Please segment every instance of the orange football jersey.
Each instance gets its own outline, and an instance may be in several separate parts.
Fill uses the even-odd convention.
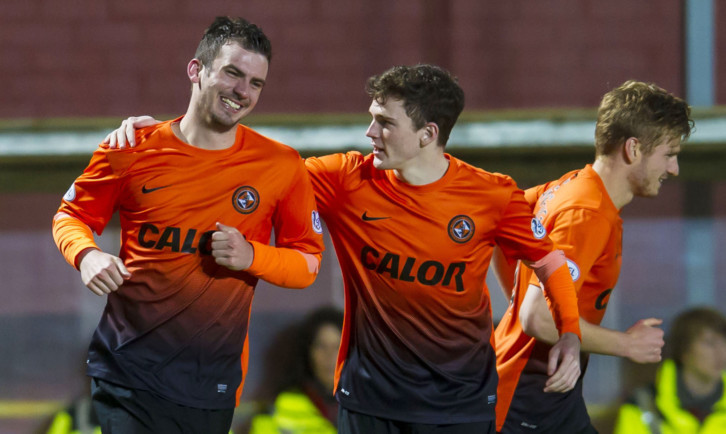
[[[524,195],[532,205],[536,218],[541,221],[553,242],[565,253],[569,270],[578,294],[578,309],[582,318],[593,324],[600,324],[611,293],[620,273],[622,245],[622,221],[600,178],[588,164],[584,169],[567,173],[559,179],[527,190]],[[537,341],[523,332],[519,318],[521,305],[530,284],[538,284],[536,277],[528,267],[520,267],[509,307],[495,331],[497,364],[500,379],[497,409],[497,428],[502,431],[506,418],[507,426],[504,432],[518,432],[516,427],[526,425],[546,433],[549,425],[558,426],[566,414],[576,414],[585,407],[582,401],[581,378],[575,389],[564,394],[541,392],[547,379],[547,356],[551,346]],[[590,423],[587,419],[570,421],[573,425]],[[583,357],[583,376],[587,360]]]
[[[206,150],[183,143],[172,133],[170,121],[137,131],[136,148],[118,150],[98,149],[82,175],[77,178],[64,197],[54,223],[54,235],[61,250],[72,265],[76,265],[76,256],[93,241],[73,223],[79,221],[101,234],[114,213],[118,211],[121,228],[121,248],[118,254],[132,275],[117,291],[108,295],[107,304],[90,345],[87,374],[127,387],[150,390],[177,404],[200,408],[231,408],[236,405],[247,369],[247,336],[251,301],[258,278],[289,273],[287,269],[260,269],[258,258],[269,243],[274,228],[276,247],[322,256],[322,231],[308,174],[302,160],[295,150],[266,138],[245,126],[238,126],[234,145],[225,150]],[[255,246],[255,260],[248,271],[235,272],[217,264],[211,255],[210,238],[217,222],[236,227]],[[300,274],[309,273],[303,258]],[[311,282],[315,275],[304,278]]]
[[[342,270],[345,290],[345,320],[336,376],[336,394],[341,405],[353,411],[408,422],[448,424],[493,420],[497,381],[494,351],[491,344],[492,320],[489,294],[485,280],[494,245],[499,244],[504,252],[514,257],[535,261],[552,252],[553,246],[547,238],[535,237],[532,228],[533,214],[522,193],[511,178],[476,168],[448,155],[449,169],[442,178],[428,185],[410,185],[398,179],[392,171],[374,169],[372,155],[351,152],[306,159],[321,216],[330,232]]]

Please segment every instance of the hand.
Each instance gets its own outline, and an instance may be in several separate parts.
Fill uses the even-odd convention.
[[[153,125],[160,122],[150,116],[144,115],[145,116],[133,117],[134,116],[128,118],[122,122],[120,127],[108,134],[105,138],[101,146],[113,149],[117,148],[121,149],[125,147],[127,142],[130,148],[132,148],[136,145],[135,140],[135,131],[137,129]]]
[[[240,232],[236,228],[217,223],[217,229],[212,236],[212,254],[215,258],[216,263],[235,271],[244,270],[250,267],[254,258],[254,250],[252,246]]]
[[[662,323],[662,319],[651,318],[638,321],[626,331],[626,335],[629,337],[629,341],[627,351],[627,357],[631,360],[637,363],[655,363],[661,361],[662,357],[662,348],[664,344],[664,331],[658,327]]]
[[[118,257],[109,254],[96,249],[90,249],[83,257],[78,265],[83,283],[95,294],[101,296],[116,291],[131,275],[124,265],[122,260]]]
[[[581,373],[580,366],[580,341],[576,334],[572,333],[564,333],[559,339],[549,352],[548,375],[550,376],[545,385],[544,392],[556,392],[563,393],[573,389]]]

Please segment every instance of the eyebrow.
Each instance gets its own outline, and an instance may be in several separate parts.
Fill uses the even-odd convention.
[[[372,117],[377,120],[384,120],[389,122],[393,122],[396,120],[393,118],[380,113],[376,113],[376,114],[371,113]]]
[[[249,75],[232,64],[228,64],[224,66],[227,68],[231,69],[234,71],[238,74],[243,76],[247,76]],[[251,80],[256,81],[264,85],[266,82],[266,80],[262,78],[253,76]]]

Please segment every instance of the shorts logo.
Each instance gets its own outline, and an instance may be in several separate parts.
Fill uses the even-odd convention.
[[[566,261],[571,277],[573,281],[574,282],[578,280],[580,276],[580,272],[579,268],[575,262],[569,259],[566,259]]]
[[[538,425],[526,422],[527,421],[522,421],[520,425],[521,427],[533,430],[536,430],[538,427]]]
[[[448,225],[448,234],[452,240],[458,243],[466,243],[473,237],[475,230],[474,222],[471,218],[465,215],[457,215],[451,219]]]
[[[313,209],[311,217],[312,221],[312,226],[315,233],[322,234],[322,226],[320,218],[318,211],[314,210]]]
[[[71,185],[65,194],[64,193],[63,199],[69,202],[72,202],[76,197],[75,183],[72,183]]]
[[[536,218],[533,218],[531,224],[531,229],[533,234],[536,239],[541,239],[545,237],[547,233],[546,229],[544,227],[540,221]]]
[[[259,204],[259,194],[252,186],[244,186],[239,188],[234,192],[232,200],[234,208],[239,212],[243,214],[249,214],[256,210]]]

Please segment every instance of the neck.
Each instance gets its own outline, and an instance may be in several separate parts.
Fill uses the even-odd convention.
[[[178,138],[189,145],[208,150],[217,150],[229,148],[234,144],[236,136],[237,129],[233,127],[225,130],[217,130],[210,128],[208,124],[199,119],[192,113],[188,112],[179,123],[172,123],[172,130]]]
[[[425,159],[423,163],[419,161],[409,167],[394,169],[395,176],[400,180],[408,184],[415,185],[424,185],[432,183],[442,178],[446,173],[450,163],[442,152],[436,156]]]
[[[612,158],[609,157],[599,156],[592,165],[594,171],[598,174],[602,181],[610,198],[619,211],[626,205],[631,202],[634,196],[630,188],[627,171]]]

